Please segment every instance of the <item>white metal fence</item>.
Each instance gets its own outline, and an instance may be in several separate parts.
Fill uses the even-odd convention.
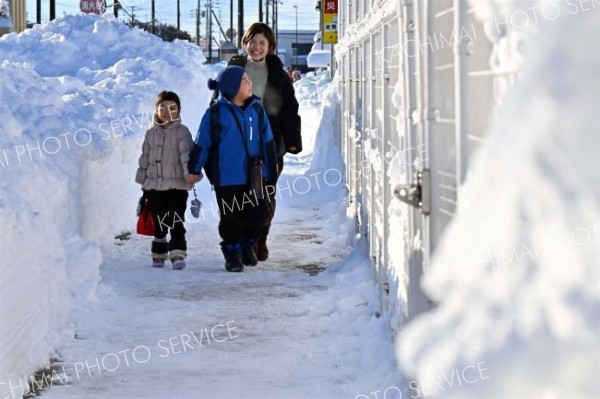
[[[346,179],[352,203],[356,210],[359,228],[368,237],[371,257],[377,278],[381,285],[383,304],[387,303],[388,290],[393,287],[389,295],[407,298],[402,317],[409,319],[432,306],[420,289],[419,281],[429,262],[448,223],[454,216],[458,198],[457,193],[469,167],[469,160],[482,141],[494,107],[494,81],[498,72],[489,68],[492,45],[485,35],[482,24],[476,20],[466,0],[349,0],[339,2],[338,22],[340,41],[336,51],[340,96],[341,120],[340,141],[347,170]],[[387,214],[395,191],[407,203],[402,229],[405,236],[390,235],[391,223],[398,223]],[[391,155],[402,153],[405,186],[393,187],[388,173]],[[403,246],[404,258],[392,261],[389,246]],[[392,104],[392,95],[396,89],[403,103],[399,108]],[[394,276],[403,276],[399,285],[388,281]]]

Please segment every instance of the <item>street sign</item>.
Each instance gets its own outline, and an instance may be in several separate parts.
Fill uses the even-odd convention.
[[[338,11],[338,0],[324,0],[322,9],[323,15],[323,31],[322,35],[323,39],[323,43],[337,43],[338,41],[337,19]]]
[[[106,5],[105,0],[80,0],[80,11],[84,13],[91,14],[96,14],[100,15],[104,13],[106,9]]]
[[[338,14],[338,0],[325,0],[324,13]]]

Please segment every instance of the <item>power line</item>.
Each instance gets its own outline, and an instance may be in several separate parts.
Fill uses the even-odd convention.
[[[221,23],[225,27],[235,26],[239,19],[236,12],[231,19],[229,9],[234,4],[229,0],[180,0],[180,29],[189,32],[195,32],[196,22],[194,16],[188,16],[188,9],[195,10],[200,3],[200,11],[204,12],[206,4],[210,2],[215,13],[219,16],[219,11],[223,12]],[[177,13],[176,8],[177,0],[161,1],[155,1],[155,19],[174,24],[177,19]],[[288,1],[283,0],[288,4],[277,4],[277,26],[271,26],[275,29],[287,30],[292,29],[295,21],[294,10]],[[303,27],[309,26],[318,31],[319,16],[318,12],[313,11],[313,0],[297,3],[304,3],[297,8],[298,17],[302,22]],[[248,24],[258,20],[258,0],[235,0],[244,3],[242,16],[246,23],[241,27],[237,26],[240,36],[244,31]],[[77,15],[80,11],[76,0],[52,0],[56,8],[56,15],[60,16],[64,13]],[[150,21],[150,17],[152,0],[138,1],[135,10],[135,19]],[[30,1],[26,2],[28,20],[35,21],[38,14],[36,8],[37,1]],[[48,21],[50,0],[39,0],[41,7],[40,17]],[[125,3],[121,3],[122,9],[128,13],[123,12],[121,20],[131,20],[130,9],[125,9]],[[261,0],[268,5],[269,11],[272,15],[273,1]],[[275,24],[270,14],[269,23]],[[112,0],[107,0],[109,8]],[[207,20],[205,12],[205,16],[200,19]]]

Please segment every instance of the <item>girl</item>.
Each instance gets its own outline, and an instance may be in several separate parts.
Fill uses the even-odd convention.
[[[135,180],[140,184],[154,217],[155,233],[151,248],[151,253],[154,267],[163,267],[167,259],[171,260],[173,269],[180,270],[186,266],[185,260],[187,247],[185,238],[184,217],[188,195],[187,191],[193,187],[187,181],[187,176],[189,152],[193,146],[193,140],[189,129],[181,123],[180,116],[181,108],[180,99],[176,93],[168,91],[161,91],[155,101],[155,110],[153,118],[153,126],[146,132]],[[170,241],[166,238],[170,231]]]
[[[252,83],[242,67],[229,66],[219,73],[217,80],[209,79],[209,87],[212,91],[217,89],[222,96],[204,113],[188,166],[188,183],[193,184],[201,179],[200,171],[204,167],[207,176],[214,187],[220,212],[219,233],[221,237],[221,247],[225,260],[225,269],[230,272],[243,272],[244,265],[255,266],[257,262],[254,246],[268,215],[267,201],[269,196],[263,194],[266,187],[273,187],[277,178],[277,163],[276,148],[268,119],[264,110],[252,92]]]

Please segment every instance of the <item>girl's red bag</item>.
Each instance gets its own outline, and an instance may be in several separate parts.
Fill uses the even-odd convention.
[[[146,202],[143,206],[137,221],[137,233],[141,235],[154,236],[154,230],[155,230],[152,213],[149,208]]]

